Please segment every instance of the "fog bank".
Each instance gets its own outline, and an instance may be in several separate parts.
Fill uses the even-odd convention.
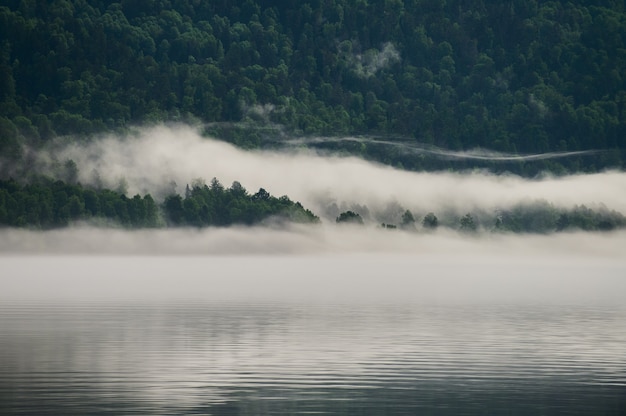
[[[290,227],[274,228],[266,226],[194,229],[175,228],[171,229],[130,231],[121,229],[96,228],[84,226],[48,231],[31,231],[19,229],[0,229],[0,252],[4,255],[29,254],[44,255],[85,254],[127,255],[261,255],[376,254],[396,254],[427,257],[433,259],[469,258],[473,261],[504,262],[511,259],[530,259],[534,262],[541,261],[568,261],[578,258],[587,258],[599,261],[615,261],[626,266],[623,249],[626,245],[626,231],[598,233],[584,232],[571,233],[567,232],[548,235],[488,234],[467,235],[444,229],[429,233],[419,233],[370,227],[322,225],[295,225]]]
[[[128,195],[151,193],[157,200],[174,191],[183,193],[186,185],[199,178],[209,181],[215,176],[226,186],[237,180],[251,193],[262,187],[275,196],[287,195],[327,220],[333,221],[339,211],[358,206],[363,211],[372,213],[408,209],[419,216],[431,211],[437,213],[444,211],[462,214],[476,210],[492,211],[539,199],[547,201],[557,207],[569,208],[583,204],[593,207],[603,204],[610,209],[626,212],[626,174],[614,171],[603,173],[550,177],[532,180],[512,175],[495,175],[484,172],[461,173],[425,172],[409,172],[351,157],[322,156],[308,149],[293,149],[289,151],[246,151],[221,141],[202,137],[195,129],[188,126],[160,127],[142,129],[127,137],[110,136],[84,143],[73,142],[48,153],[38,154],[36,166],[41,171],[50,173],[51,160],[64,161],[70,159],[77,163],[80,183],[116,188],[126,188]]]
[[[4,272],[0,284],[0,300],[23,301],[156,300],[178,300],[264,302],[282,301],[383,302],[436,302],[544,303],[548,304],[590,302],[623,304],[626,267],[623,249],[626,245],[626,232],[601,234],[585,233],[538,236],[501,235],[469,237],[443,231],[427,235],[368,228],[339,227],[306,227],[280,230],[262,227],[247,229],[164,230],[130,232],[121,230],[77,228],[46,232],[0,231],[0,269]]]

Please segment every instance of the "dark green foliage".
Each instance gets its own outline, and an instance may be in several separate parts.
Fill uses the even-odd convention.
[[[408,210],[406,210],[403,214],[401,220],[401,222],[404,226],[405,225],[413,224],[415,221],[413,214]]]
[[[39,177],[29,184],[24,185],[13,180],[0,180],[0,224],[6,226],[27,227],[46,229],[67,226],[70,222],[81,221],[100,221],[104,220],[124,226],[134,228],[156,227],[158,223],[158,208],[150,195],[143,196],[136,195],[130,200],[125,195],[109,190],[96,190],[83,188],[80,184],[73,184]]]
[[[595,209],[588,208],[584,205],[576,206],[571,209],[560,209],[545,201],[536,201],[518,205],[510,209],[499,211],[495,221],[495,230],[500,231],[506,231],[520,233],[549,233],[557,231],[581,230],[588,231],[608,231],[620,228],[626,227],[626,216],[616,211],[610,210],[603,206]]]
[[[471,233],[469,232],[474,232],[477,230],[477,226],[473,217],[470,213],[468,213],[462,217],[459,222],[460,228],[461,231]]]
[[[13,180],[0,180],[0,225],[18,227],[28,227],[46,229],[67,226],[70,222],[87,221],[98,224],[104,221],[131,228],[161,227],[159,208],[149,193],[143,197],[136,195],[130,198],[121,193],[105,189],[97,190],[84,188],[79,184],[74,184],[37,177],[32,183],[25,185]],[[239,182],[234,182],[231,188],[225,189],[215,178],[209,187],[200,181],[192,186],[184,199],[179,195],[172,195],[166,198],[161,207],[170,226],[226,226],[234,224],[252,225],[272,218],[278,220],[300,223],[317,223],[320,219],[300,204],[292,201],[286,196],[275,198],[262,188],[255,195],[249,195]]]
[[[455,150],[485,148],[514,153],[602,149],[599,154],[556,161],[480,166],[531,175],[540,171],[587,170],[624,166],[626,141],[626,11],[622,4],[585,1],[559,2],[376,1],[274,2],[248,0],[244,2],[152,1],[103,2],[86,0],[59,2],[3,2],[0,8],[0,156],[14,160],[19,157],[19,143],[25,140],[38,144],[58,134],[88,135],[108,129],[122,129],[130,124],[170,121],[237,122],[256,127],[283,125],[290,133],[324,135],[362,134],[424,143]],[[444,161],[431,161],[389,146],[364,145],[348,149],[351,153],[410,169],[438,169],[447,167]],[[246,147],[259,147],[263,134],[227,133],[226,124],[219,128],[224,138]],[[473,167],[477,162],[454,162],[455,169]]]
[[[430,212],[423,219],[422,224],[424,228],[429,229],[435,229],[438,225],[438,219],[435,215],[434,213]]]
[[[340,223],[363,224],[363,220],[361,216],[359,214],[352,211],[345,211],[340,214],[336,219],[336,223]]]
[[[545,233],[557,230],[557,222],[559,215],[559,211],[546,201],[537,201],[532,203],[527,203],[516,206],[511,209],[502,211],[499,216],[500,222],[496,225],[499,229],[517,232],[522,232]]]
[[[278,198],[272,196],[262,188],[253,195],[249,195],[245,189],[239,182],[235,181],[230,188],[226,189],[215,177],[209,187],[201,181],[197,181],[188,188],[184,199],[179,195],[172,195],[166,198],[163,204],[164,213],[169,224],[175,226],[193,226],[197,227],[214,226],[227,226],[235,224],[252,225],[269,219],[273,219],[301,223],[316,223],[320,220],[310,211],[306,209],[298,202],[293,202],[286,195]]]
[[[415,219],[412,213],[408,210],[406,210],[402,216],[400,226],[404,229],[414,229],[415,227]]]

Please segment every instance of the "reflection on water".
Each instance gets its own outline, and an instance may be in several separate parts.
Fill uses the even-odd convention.
[[[188,297],[125,299],[110,294],[97,299],[52,297],[45,299],[0,295],[0,414],[212,414],[221,415],[323,413],[338,414],[423,414],[446,415],[511,414],[515,415],[542,414],[618,415],[626,413],[626,308],[600,302],[497,302],[446,302],[439,298],[399,296],[395,302],[389,294],[380,303],[315,297],[303,301],[265,295],[250,299],[212,295],[207,291],[198,296],[191,287]],[[173,282],[184,277],[170,275]],[[4,280],[6,292],[12,291]]]

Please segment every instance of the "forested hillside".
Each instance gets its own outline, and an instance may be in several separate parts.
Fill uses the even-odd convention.
[[[24,1],[4,0],[0,2],[0,153],[5,157],[19,158],[19,142],[43,143],[56,135],[88,135],[138,124],[166,121],[210,122],[209,128],[245,147],[260,146],[259,134],[228,134],[223,128],[237,121],[255,127],[278,126],[292,135],[367,135],[409,142],[414,141],[452,150],[483,148],[512,153],[536,153],[552,151],[604,150],[590,162],[580,159],[568,162],[571,169],[591,170],[606,167],[624,167],[626,141],[626,13],[623,0],[575,0],[566,2],[526,0],[491,2],[480,0],[358,0],[270,1],[126,0],[119,2],[87,0]],[[424,168],[419,159],[357,145],[352,151],[412,169]]]
[[[38,177],[25,185],[13,180],[0,180],[0,226],[27,227],[42,229],[61,227],[83,220],[91,224],[121,226],[129,228],[152,228],[166,226],[227,226],[235,224],[252,225],[270,220],[303,223],[317,223],[320,219],[300,204],[292,201],[286,196],[276,198],[262,188],[253,196],[237,181],[229,188],[225,188],[215,177],[211,182],[210,187],[197,179],[191,187],[187,186],[184,198],[177,194],[169,195],[159,207],[150,194],[128,198],[125,190],[91,189],[78,184]]]

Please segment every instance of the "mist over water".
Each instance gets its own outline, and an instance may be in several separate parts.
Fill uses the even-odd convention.
[[[65,229],[42,232],[12,229],[0,230],[0,254],[81,254],[262,255],[307,255],[311,254],[388,253],[438,257],[464,256],[486,261],[502,259],[567,259],[578,258],[623,263],[622,249],[626,244],[626,231],[605,233],[569,232],[552,235],[524,235],[492,233],[487,223],[476,235],[465,235],[443,226],[431,233],[419,228],[421,217],[429,212],[454,216],[482,210],[493,212],[523,203],[541,200],[566,209],[582,204],[626,212],[626,173],[614,171],[601,173],[527,179],[512,175],[495,175],[481,171],[465,173],[437,172],[409,172],[351,157],[320,155],[309,149],[296,149],[277,151],[243,150],[221,141],[201,136],[194,127],[177,125],[139,129],[126,137],[106,136],[93,141],[58,144],[50,150],[36,154],[34,168],[50,175],[55,161],[73,160],[78,168],[78,179],[82,184],[112,188],[125,187],[128,195],[150,193],[159,201],[173,192],[184,194],[185,186],[199,179],[207,181],[216,176],[226,187],[238,180],[251,194],[262,187],[275,196],[286,195],[310,209],[322,218],[322,224],[313,226],[262,224],[258,226],[198,229],[137,230],[107,229],[79,223]],[[381,221],[398,221],[405,209],[412,210],[418,225],[417,230],[409,231],[380,229]],[[356,209],[366,218],[366,227],[336,226],[335,217],[345,209]]]
[[[276,196],[286,194],[323,218],[318,225],[288,225],[269,222],[253,227],[130,230],[81,224],[55,230],[0,229],[0,413],[15,414],[347,414],[411,414],[474,415],[485,414],[623,414],[626,365],[623,354],[626,343],[624,296],[626,292],[626,232],[564,232],[547,235],[498,233],[485,229],[469,235],[444,226],[432,231],[381,228],[377,222],[410,209],[416,215],[497,210],[539,198],[564,209],[583,204],[626,212],[626,176],[620,172],[528,179],[484,173],[413,173],[353,158],[325,156],[309,150],[245,151],[180,126],[145,129],[130,137],[108,137],[82,144],[61,145],[55,150],[37,155],[36,169],[52,174],[54,161],[75,160],[81,184],[127,189],[127,195],[150,193],[158,200],[173,192],[183,193],[196,178],[217,178],[226,186],[237,179],[252,193],[262,187]],[[337,211],[354,207],[371,214],[365,226],[335,225]]]
[[[433,232],[392,231],[373,227],[347,226],[327,225],[309,225],[238,227],[198,229],[192,228],[176,228],[153,230],[129,230],[78,225],[64,229],[45,231],[35,231],[19,229],[0,229],[0,252],[6,255],[25,254],[48,254],[165,255],[283,255],[358,254],[371,253],[428,256],[435,258],[464,257],[487,261],[498,261],[508,259],[563,260],[569,258],[592,259],[600,261],[614,261],[626,265],[622,250],[626,243],[626,231],[592,233],[588,232],[570,232],[546,235],[490,234],[467,235],[444,229]]]
[[[623,415],[626,366],[623,355],[625,342],[623,294],[626,290],[624,259],[559,252],[555,256],[506,253],[486,243],[481,254],[464,243],[437,250],[422,245],[423,254],[357,253],[275,256],[270,255],[152,256],[0,256],[0,413],[15,414],[268,414],[400,414],[483,415],[486,409],[496,414],[593,415]],[[201,232],[187,244],[201,244],[208,233]],[[219,237],[232,244],[226,232]],[[536,254],[548,246],[534,248]]]

